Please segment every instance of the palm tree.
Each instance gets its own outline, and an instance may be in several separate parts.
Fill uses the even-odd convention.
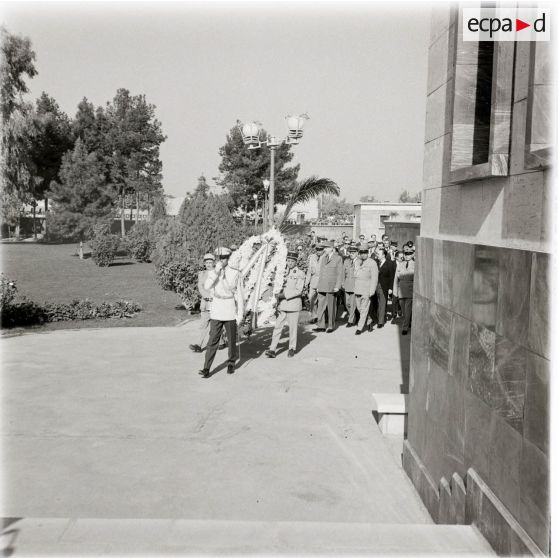
[[[298,203],[304,203],[323,194],[339,196],[340,192],[339,186],[335,182],[328,178],[319,178],[316,176],[311,176],[305,180],[297,183],[289,198],[282,217],[278,224],[279,230],[284,233],[288,225],[287,221],[294,206]]]

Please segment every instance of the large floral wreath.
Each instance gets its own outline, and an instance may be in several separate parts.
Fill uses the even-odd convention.
[[[283,288],[287,251],[287,246],[283,237],[275,227],[263,234],[251,236],[231,255],[230,266],[241,271],[243,282],[243,291],[245,303],[245,315],[253,316],[252,326],[265,326],[273,324],[274,320],[277,301],[276,297]],[[261,244],[260,248],[256,249],[256,244]]]

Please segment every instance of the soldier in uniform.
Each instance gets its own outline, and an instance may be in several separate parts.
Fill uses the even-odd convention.
[[[265,353],[269,358],[275,358],[277,347],[280,341],[282,331],[285,324],[288,324],[289,332],[289,346],[288,357],[293,357],[296,351],[299,315],[302,308],[302,294],[305,283],[305,273],[297,267],[298,253],[294,251],[287,253],[287,271],[285,276],[283,289],[277,296],[278,302],[277,309],[278,313],[275,324],[272,336],[272,341],[270,347]]]
[[[309,256],[306,277],[306,283],[308,290],[309,311],[311,316],[310,323],[312,324],[317,322],[317,289],[319,273],[319,260],[325,248],[321,245],[315,247],[317,251]]]
[[[401,262],[396,271],[394,283],[394,293],[398,296],[403,316],[402,331],[402,335],[407,335],[408,331],[411,326],[413,293],[414,273],[415,265],[412,248],[405,244],[403,251],[404,262]]]
[[[195,352],[202,352],[202,348],[209,330],[211,301],[212,299],[211,294],[204,286],[209,271],[215,268],[215,256],[210,253],[204,255],[203,261],[205,269],[198,274],[198,288],[201,297],[200,308],[200,340],[199,344],[193,344],[188,347]]]
[[[385,247],[379,244],[376,249],[376,259],[378,266],[378,285],[376,291],[376,295],[378,303],[378,308],[377,312],[378,318],[378,328],[383,328],[386,320],[387,302],[390,294],[392,294],[393,285],[396,268],[395,263],[387,258]]]
[[[370,305],[371,297],[375,294],[378,281],[378,268],[375,260],[368,257],[368,248],[359,248],[359,258],[355,263],[355,270],[354,274],[355,280],[355,286],[354,288],[356,308],[359,312],[360,317],[355,334],[360,335],[366,327]]]
[[[348,322],[346,325],[347,328],[355,326],[356,307],[355,304],[355,293],[354,295],[355,279],[354,275],[355,267],[355,261],[357,257],[358,250],[355,244],[350,244],[348,250],[349,257],[344,261],[343,268],[343,279],[342,286],[345,298],[345,303],[348,313]]]
[[[343,263],[341,256],[334,251],[334,244],[331,240],[323,243],[326,252],[321,256],[319,262],[318,283],[317,287],[318,295],[318,327],[312,331],[321,332],[325,331],[329,333],[333,332],[335,326],[336,310],[336,295],[340,288],[342,283]],[[325,317],[326,309],[328,314],[328,326],[326,331],[325,324]]]
[[[244,306],[241,273],[237,270],[229,267],[228,263],[231,252],[229,248],[221,247],[216,250],[216,255],[219,259],[214,269],[209,271],[203,287],[211,294],[212,300],[210,312],[210,328],[209,339],[206,351],[204,367],[200,372],[203,377],[207,378],[217,350],[223,326],[227,333],[229,353],[227,373],[232,374],[235,370],[235,364],[238,356],[237,337],[237,326],[243,319]]]

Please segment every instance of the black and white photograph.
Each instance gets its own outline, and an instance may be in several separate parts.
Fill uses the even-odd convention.
[[[553,240],[556,72],[551,3],[411,1],[11,1],[1,2],[0,297],[0,546],[3,556],[201,556],[330,556],[551,556],[551,389]]]

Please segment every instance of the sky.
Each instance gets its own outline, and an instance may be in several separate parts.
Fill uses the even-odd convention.
[[[357,203],[362,195],[373,195],[380,201],[396,201],[404,188],[413,194],[421,189],[424,134],[430,5],[417,3],[322,3],[151,2],[2,3],[2,21],[10,32],[30,37],[35,52],[38,75],[29,82],[31,101],[46,90],[71,117],[83,96],[96,105],[104,105],[122,86],[135,94],[143,93],[157,108],[156,113],[168,138],[161,148],[164,192],[178,197],[193,189],[202,172],[209,180],[218,175],[219,151],[235,121],[259,121],[272,135],[285,136],[285,115],[307,113],[310,117],[292,163],[301,163],[300,178],[316,175],[336,180],[346,200]]]

